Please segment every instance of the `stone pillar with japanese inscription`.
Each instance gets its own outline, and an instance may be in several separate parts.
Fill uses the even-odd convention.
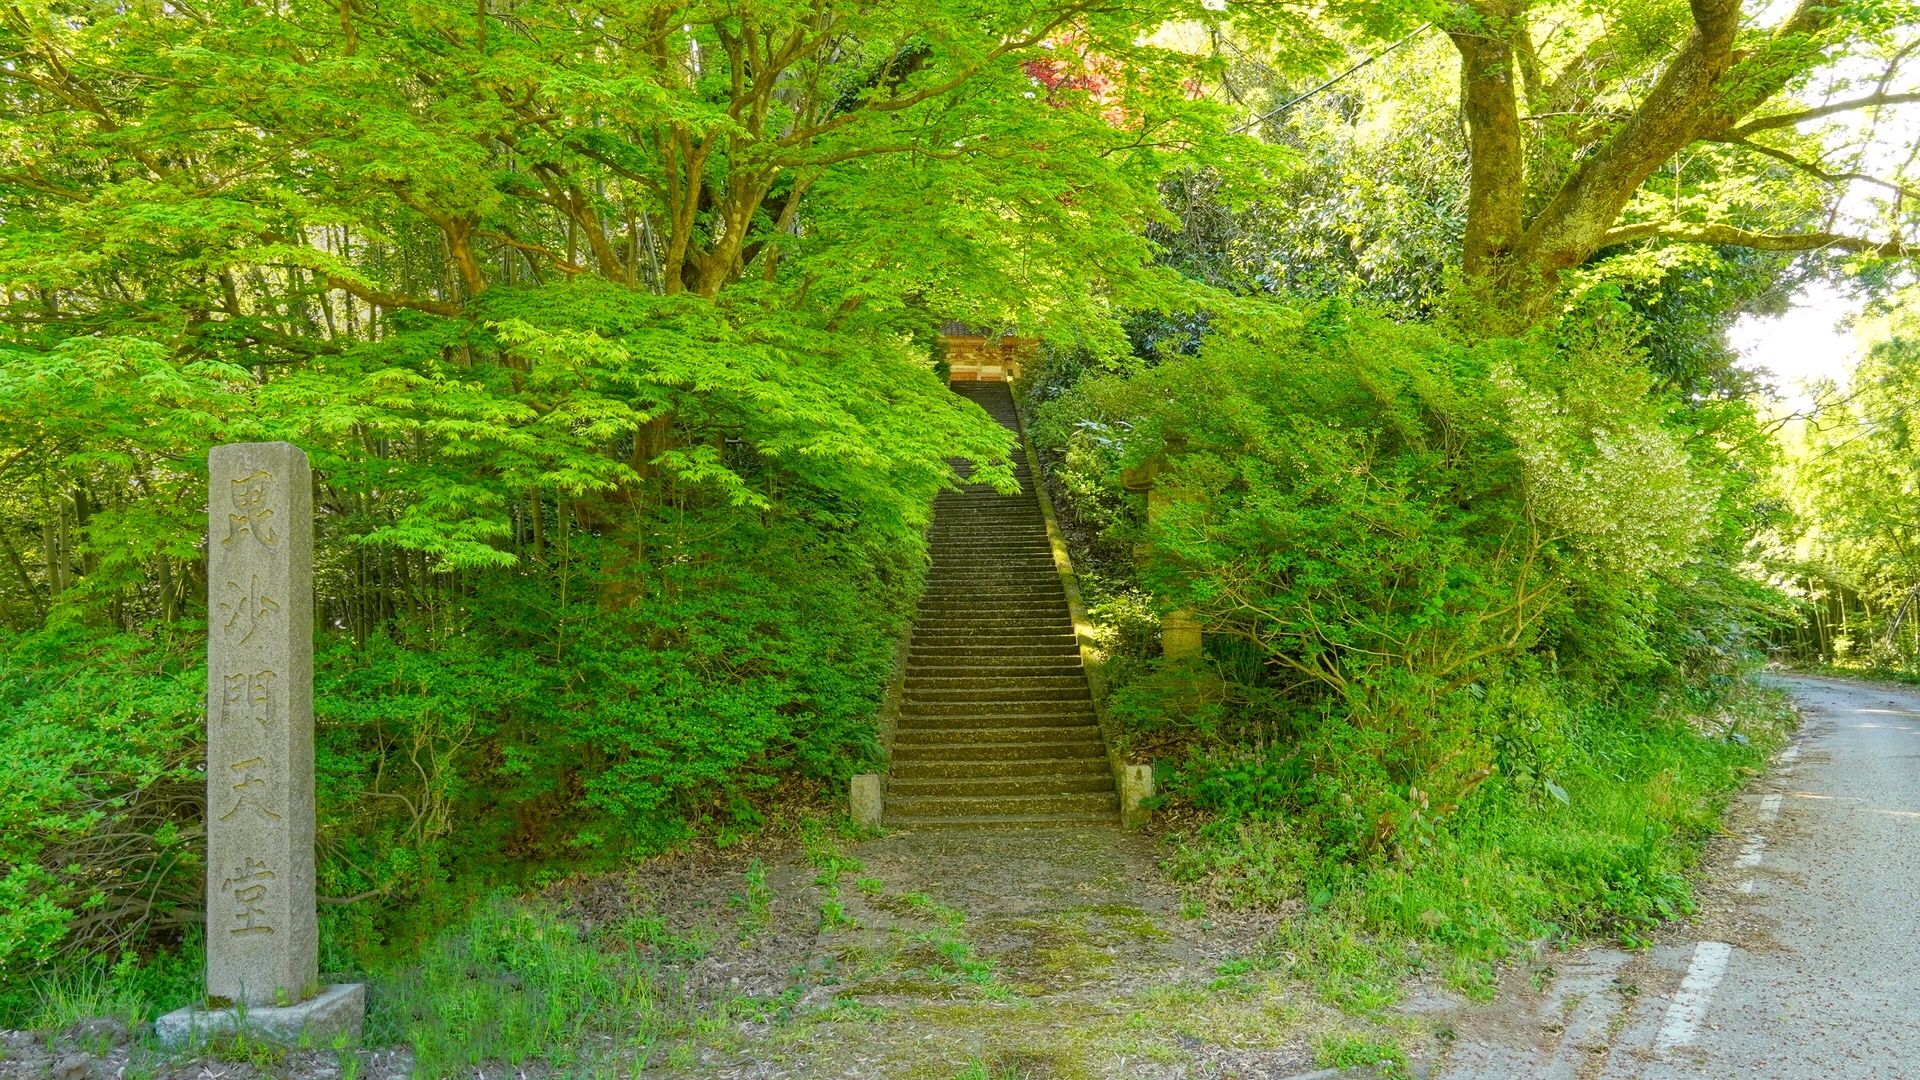
[[[312,693],[312,521],[310,472],[305,453],[287,442],[221,445],[211,451],[208,551],[208,729],[206,990],[211,1003],[287,1007],[317,991],[317,936],[314,851],[315,810]]]

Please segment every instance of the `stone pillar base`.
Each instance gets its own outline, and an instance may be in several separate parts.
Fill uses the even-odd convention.
[[[1190,611],[1178,610],[1167,614],[1162,620],[1162,639],[1163,655],[1166,659],[1175,660],[1198,658],[1202,653],[1202,629],[1198,620]]]
[[[1143,764],[1122,766],[1119,791],[1123,829],[1132,830],[1140,828],[1147,823],[1150,814],[1143,802],[1154,795],[1154,781],[1151,767]]]
[[[882,777],[878,774],[859,774],[852,777],[850,795],[850,812],[855,825],[865,828],[880,828],[883,810]]]
[[[343,1034],[349,1042],[360,1039],[366,1008],[365,984],[335,984],[324,987],[315,997],[292,1006],[263,1006],[211,1009],[195,1004],[159,1017],[155,1022],[155,1033],[162,1044],[171,1047],[192,1045],[215,1035],[245,1031],[249,1038],[291,1046],[328,1047]]]

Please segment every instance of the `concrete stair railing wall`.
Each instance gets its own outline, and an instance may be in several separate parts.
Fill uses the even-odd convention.
[[[892,827],[1113,824],[1122,816],[1118,780],[1128,777],[1113,758],[1095,707],[1082,654],[1076,594],[1056,529],[1043,512],[1025,439],[1013,462],[1022,491],[1009,497],[982,483],[937,496],[929,537],[931,565],[885,725],[891,764],[883,799],[884,821]],[[952,389],[980,405],[1000,422],[1018,432],[1018,417],[1008,383],[957,382]],[[955,463],[964,476],[971,466]]]

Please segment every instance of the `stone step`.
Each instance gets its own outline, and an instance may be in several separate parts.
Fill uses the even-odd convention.
[[[1090,814],[980,815],[931,817],[915,817],[897,820],[889,816],[886,821],[890,826],[924,830],[1032,829],[1089,828],[1113,826],[1117,824],[1115,814],[1096,813]]]
[[[1027,559],[1023,557],[1017,560],[967,559],[938,560],[929,567],[926,582],[928,586],[994,582],[1002,584],[1036,584],[1050,579],[1058,580],[1058,566],[1050,559]]]
[[[1043,608],[1005,609],[984,605],[972,610],[963,609],[922,613],[915,623],[917,627],[958,630],[1006,628],[1046,629],[1053,632],[1072,633],[1073,624],[1064,604],[1056,603]]]
[[[925,590],[934,591],[966,589],[970,590],[989,587],[1005,589],[1029,589],[1058,585],[1061,580],[1055,564],[1047,563],[1018,567],[999,567],[995,568],[950,566],[938,564],[929,567],[924,584]]]
[[[999,715],[1020,715],[1028,711],[1027,706],[1033,706],[1033,712],[1050,711],[1039,708],[1049,703],[1085,703],[1091,699],[1083,679],[1077,685],[1025,686],[996,680],[985,686],[931,688],[923,686],[907,688],[902,707],[911,706],[916,715],[945,715],[944,706],[968,707],[997,705],[1006,705],[1012,707],[992,710]],[[940,714],[927,710],[934,706],[944,707]]]
[[[975,712],[928,712],[904,706],[897,718],[897,730],[938,733],[959,730],[988,729],[1025,729],[1068,726],[1089,726],[1094,724],[1094,715],[1085,701],[1079,702],[1054,702],[1052,710],[1015,713],[993,712],[982,710]]]
[[[1103,754],[1097,757],[1023,759],[1019,760],[981,760],[971,759],[894,761],[892,767],[894,781],[914,779],[969,779],[999,777],[1058,776],[1099,774],[1111,778],[1110,763]]]
[[[995,521],[1019,527],[1045,526],[1037,498],[1029,487],[1019,494],[1007,496],[985,490],[956,496],[943,503],[938,501],[933,505],[934,515],[929,524],[929,530],[950,530],[961,529],[985,521]]]
[[[1069,636],[1060,640],[1043,643],[999,644],[972,639],[942,643],[914,641],[909,647],[909,664],[920,662],[925,658],[932,663],[945,666],[968,662],[1048,657],[1071,657],[1076,664],[1079,660],[1079,646],[1076,638]]]
[[[1071,622],[1063,618],[1039,621],[989,622],[961,620],[930,621],[916,624],[909,649],[938,650],[943,654],[954,649],[986,648],[991,649],[1040,649],[1039,656],[1056,657],[1062,654],[1064,645],[1078,645]],[[939,662],[957,665],[997,659],[1018,659],[1020,654],[993,652],[969,659],[956,659]],[[915,658],[914,653],[909,652],[910,664]]]
[[[948,797],[978,798],[987,796],[1100,794],[1115,790],[1111,774],[1082,773],[1071,775],[1047,775],[1016,777],[983,777],[914,779],[895,777],[888,786],[885,798]]]
[[[910,663],[903,674],[908,681],[935,679],[944,680],[986,680],[998,685],[1019,686],[1027,679],[1046,679],[1071,678],[1077,681],[1085,678],[1085,672],[1078,664],[1066,662],[1051,665],[1028,662],[1018,666],[989,665],[975,666],[941,663]],[[1055,657],[1050,659],[1068,661],[1073,658]]]
[[[1015,619],[1054,618],[1065,619],[1069,613],[1064,596],[1027,596],[1023,597],[977,597],[969,599],[956,598],[922,602],[915,614],[921,618],[992,618]]]
[[[1022,693],[1058,690],[1077,690],[1084,693],[1088,688],[1084,672],[1076,670],[1069,672],[1049,672],[1044,674],[1015,676],[994,674],[953,677],[918,675],[909,670],[905,679],[905,690],[910,695],[993,688],[1001,688]]]
[[[1031,678],[1071,677],[1077,679],[1086,677],[1077,655],[1034,658],[1020,658],[969,665],[909,662],[905,672],[907,680],[924,679],[993,679],[1016,680]]]
[[[1067,611],[1064,596],[1027,595],[1023,596],[984,597],[923,600],[917,609],[919,615],[939,617],[981,612],[1015,615],[1042,614],[1058,614],[1064,617]]]
[[[1090,699],[1082,688],[1079,697],[1058,697],[1042,700],[1028,699],[1026,692],[1014,687],[998,687],[989,689],[941,691],[938,698],[909,697],[902,702],[898,715],[903,726],[934,727],[961,724],[972,726],[1030,726],[1043,723],[1074,724],[1094,722]]]
[[[1022,619],[1006,619],[983,615],[973,619],[924,619],[914,625],[914,641],[924,644],[937,640],[953,641],[962,638],[1018,643],[1039,644],[1038,636],[1049,640],[1073,637],[1073,622],[1063,615],[1044,618]]]
[[[963,597],[958,595],[936,599],[923,599],[916,612],[920,616],[942,617],[968,615],[1002,614],[1020,616],[1067,614],[1068,609],[1063,595],[1035,595],[1029,594],[992,597]]]
[[[1057,577],[1052,580],[1026,584],[1004,583],[989,586],[984,584],[972,587],[947,587],[923,591],[920,603],[922,607],[959,604],[1043,602],[1065,603],[1065,592]]]
[[[916,629],[932,632],[976,630],[991,632],[1028,630],[1067,634],[1073,633],[1073,624],[1064,611],[1026,616],[985,614],[921,619],[916,622]]]
[[[1055,814],[1118,815],[1119,803],[1117,794],[1110,792],[1098,794],[1037,795],[1004,795],[975,797],[929,796],[888,797],[885,801],[885,813],[890,817],[972,817],[989,815],[1031,816]]]
[[[1089,700],[1076,701],[962,701],[940,702],[908,701],[902,703],[899,718],[902,728],[1005,727],[1093,724],[1094,718]]]
[[[1106,760],[1106,751],[1103,744],[1093,738],[1074,741],[1046,743],[1015,742],[951,744],[901,744],[893,748],[892,760],[899,764],[930,762],[941,763],[957,761],[1025,761],[1064,758],[1082,758]]]
[[[1007,573],[1025,570],[1052,569],[1055,565],[1050,552],[1037,552],[1031,555],[1011,555],[1003,557],[977,554],[970,552],[964,555],[950,556],[936,556],[936,566],[943,571],[983,570]]]
[[[1062,643],[1073,644],[1073,627],[1063,624],[1056,626],[1047,626],[1025,629],[1018,627],[948,627],[916,628],[913,633],[913,643],[917,645],[945,644],[950,645],[1056,645]]]
[[[939,589],[944,595],[922,601],[939,605],[973,605],[998,603],[1021,604],[1064,604],[1065,593],[1040,591],[1059,587],[1060,579],[1054,569],[1050,566],[1027,575],[982,574],[969,578],[943,576],[937,579],[929,575],[929,589]],[[990,584],[1003,589],[1026,589],[1025,593],[1004,592],[993,595],[982,595],[976,591]]]
[[[916,612],[917,615],[938,617],[1006,612],[1023,615],[1030,613],[1048,612],[1066,615],[1070,612],[1063,593],[1048,594],[1043,592],[1007,593],[996,595],[968,595],[959,591],[935,598],[924,596]]]
[[[998,630],[1036,634],[1073,636],[1073,625],[1065,605],[1050,605],[1033,609],[1014,609],[1000,613],[984,608],[972,613],[953,611],[927,615],[924,620],[914,624],[914,636],[920,636],[920,630],[931,628],[945,634],[964,636],[970,632],[990,636]],[[965,624],[958,626],[928,626],[948,619]]]
[[[941,602],[949,602],[963,595],[973,595],[979,590],[991,587],[1006,590],[1027,590],[1032,599],[1064,600],[1064,592],[1038,596],[1034,591],[1056,588],[1061,584],[1056,570],[1050,566],[1020,573],[972,571],[964,575],[938,569],[929,572],[926,582],[927,593],[942,593]]]
[[[962,723],[953,725],[921,726],[907,724],[904,717],[895,730],[896,747],[923,746],[963,746],[1015,744],[1042,745],[1085,745],[1100,746],[1100,732],[1090,716],[1069,723],[1067,718],[1052,717],[1053,724],[1005,725],[994,723],[992,717],[968,718]]]

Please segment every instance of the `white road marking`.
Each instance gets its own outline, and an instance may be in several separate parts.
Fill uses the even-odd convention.
[[[1711,941],[1698,942],[1683,982],[1670,1003],[1655,1041],[1656,1051],[1664,1052],[1692,1042],[1697,1035],[1710,1005],[1714,993],[1725,974],[1732,950],[1729,944]]]
[[[1736,859],[1736,868],[1753,868],[1761,862],[1767,843],[1766,836],[1756,833],[1749,839]],[[1757,816],[1759,824],[1764,827],[1775,822],[1781,812],[1784,796],[1780,793],[1763,795],[1760,801]],[[1756,885],[1749,878],[1738,885],[1738,891],[1744,894],[1752,894]],[[1797,745],[1787,748],[1797,754]],[[1780,759],[1786,760],[1787,754],[1783,752]]]
[[[1780,752],[1777,759],[1780,764],[1789,764],[1797,760],[1800,754],[1800,747],[1798,743],[1791,743]]]

